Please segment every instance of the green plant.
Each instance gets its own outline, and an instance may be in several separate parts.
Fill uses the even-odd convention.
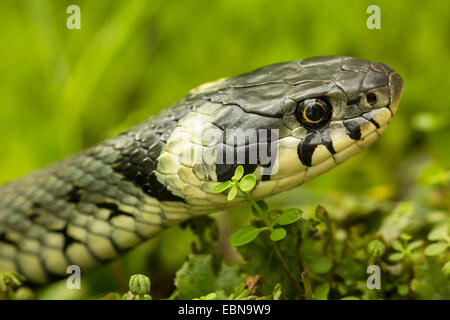
[[[152,296],[170,299],[195,299],[204,300],[219,299],[242,300],[286,299],[419,299],[450,299],[450,253],[448,249],[449,212],[440,209],[442,202],[433,202],[433,207],[420,207],[412,202],[401,202],[394,204],[390,202],[374,201],[348,194],[333,198],[320,198],[326,205],[317,205],[317,198],[303,204],[301,209],[271,209],[265,201],[253,201],[252,194],[255,180],[252,175],[244,175],[242,168],[238,168],[230,181],[218,185],[217,192],[232,192],[231,202],[241,195],[251,204],[252,220],[240,227],[228,237],[220,236],[222,231],[213,217],[207,216],[198,217],[188,221],[174,231],[178,237],[182,233],[190,233],[191,252],[174,272],[174,286],[170,293],[164,296],[152,289]],[[25,278],[15,272],[2,272],[0,276],[0,299],[33,299],[37,294],[22,285]],[[110,292],[101,298],[119,300],[123,299],[144,300],[151,299],[149,278],[138,273],[129,279],[129,290],[125,293]],[[368,265],[377,265],[381,272],[381,289],[369,289],[366,282],[368,278],[367,269]],[[236,252],[224,259],[223,249],[227,240],[236,247]],[[166,243],[174,236],[161,240],[162,251],[167,252]],[[283,237],[277,238],[273,232],[278,229],[284,229]],[[431,191],[440,190],[441,185],[435,185]],[[235,209],[241,217],[243,208]],[[177,248],[180,244],[178,239],[173,239]]]
[[[450,298],[450,266],[448,250],[448,214],[436,210],[431,221],[411,228],[411,222],[418,221],[423,209],[418,210],[414,204],[404,202],[393,206],[383,202],[371,202],[347,195],[331,206],[333,211],[345,210],[346,214],[338,219],[323,205],[309,205],[307,211],[294,208],[285,210],[271,209],[265,201],[255,201],[251,195],[257,179],[251,174],[245,175],[242,167],[238,166],[232,178],[228,181],[218,184],[213,191],[217,193],[228,192],[227,197],[230,202],[242,195],[251,204],[252,220],[234,231],[228,239],[229,243],[236,248],[244,263],[235,261],[225,262],[218,248],[220,238],[216,220],[209,217],[200,217],[189,221],[182,226],[190,230],[197,239],[191,246],[192,253],[175,274],[175,288],[168,299],[189,299],[208,300],[221,299],[244,300],[279,299],[340,299],[344,300],[406,298]],[[374,264],[380,267],[382,274],[380,291],[369,289],[366,284],[367,276],[366,267]],[[429,230],[427,239],[419,239],[424,230]]]
[[[25,287],[21,287],[26,278],[22,275],[16,272],[10,271],[0,271],[0,300],[5,299],[13,299],[24,300],[33,299],[35,295],[30,294],[31,290]]]
[[[147,276],[140,274],[135,274],[130,277],[129,282],[129,291],[121,296],[119,293],[114,292],[110,292],[105,295],[102,299],[107,300],[152,300],[152,297],[150,295],[151,284],[150,280]]]
[[[122,299],[131,300],[151,300],[150,292],[151,284],[150,279],[144,275],[138,274],[130,277],[129,284],[129,292],[122,297]]]
[[[236,197],[238,191],[242,193],[246,199],[251,203],[253,215],[257,218],[254,223],[259,226],[251,225],[243,226],[238,229],[230,236],[229,241],[230,245],[238,247],[247,244],[255,240],[260,233],[264,232],[269,243],[276,257],[290,281],[296,288],[299,294],[304,294],[304,290],[300,286],[296,277],[289,269],[284,257],[277,246],[274,242],[281,241],[286,237],[287,233],[286,229],[282,227],[292,224],[300,219],[302,211],[298,209],[289,209],[284,211],[278,210],[269,210],[267,203],[263,201],[255,202],[249,194],[256,184],[256,177],[252,174],[248,174],[244,176],[244,169],[242,165],[238,165],[231,179],[220,184],[213,188],[212,193],[220,193],[230,189],[228,193],[228,200],[231,201]],[[313,294],[306,292],[310,299]]]
[[[284,211],[276,210],[269,211],[267,203],[263,201],[254,201],[248,193],[256,186],[256,177],[252,174],[248,174],[244,176],[244,168],[240,164],[236,169],[233,177],[229,180],[219,184],[213,188],[212,193],[221,193],[229,189],[228,196],[228,200],[231,201],[236,197],[238,191],[242,193],[246,199],[250,202],[254,216],[263,224],[264,227],[244,226],[235,231],[231,236],[229,241],[232,246],[240,246],[248,243],[252,241],[263,231],[267,231],[271,241],[281,241],[286,235],[286,230],[282,227],[293,223],[300,219],[302,211],[298,209],[289,209]]]
[[[405,259],[411,258],[415,258],[419,256],[419,254],[413,251],[415,250],[424,244],[424,240],[418,240],[408,243],[412,239],[411,235],[403,233],[399,239],[403,241],[394,240],[391,245],[396,252],[391,254],[389,257],[390,261],[396,262]]]
[[[440,254],[444,252],[450,248],[450,228],[449,224],[445,223],[444,224],[438,225],[431,230],[427,237],[429,241],[437,241],[425,247],[425,255],[430,256],[435,256]]]

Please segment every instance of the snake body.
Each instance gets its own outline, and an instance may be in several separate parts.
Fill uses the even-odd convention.
[[[297,186],[336,166],[372,143],[386,128],[397,108],[403,88],[401,77],[386,65],[348,57],[317,57],[267,66],[242,75],[209,83],[196,88],[170,108],[117,136],[106,140],[82,152],[0,187],[0,270],[16,271],[26,276],[30,282],[41,284],[66,276],[67,265],[77,265],[85,272],[111,260],[168,227],[197,215],[210,213],[244,201],[241,196],[230,202],[225,194],[215,194],[211,192],[214,186],[232,176],[237,165],[242,164],[246,173],[253,173],[258,181],[250,196],[261,199]],[[276,131],[277,135],[264,138],[236,140],[236,129],[245,131],[266,129]],[[250,150],[270,150],[278,151],[268,164],[258,154],[251,162]],[[219,151],[230,151],[233,156],[243,149],[244,157],[232,156],[228,162]],[[212,161],[207,161],[200,156],[207,154]]]

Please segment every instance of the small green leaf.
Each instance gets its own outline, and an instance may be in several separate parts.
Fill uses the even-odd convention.
[[[392,262],[396,262],[402,260],[404,258],[404,254],[401,252],[396,252],[398,253],[394,253],[389,256],[389,260],[394,261]]]
[[[330,288],[330,287],[329,283],[323,283],[315,288],[314,292],[315,300],[327,300]]]
[[[439,242],[438,243],[434,243],[426,247],[425,252],[424,250],[425,255],[429,256],[433,256],[438,255],[442,253],[447,249],[448,245],[447,243]]]
[[[12,288],[21,286],[22,284],[26,279],[25,277],[18,273],[13,271],[0,271],[0,291],[7,292],[8,288]]]
[[[227,196],[228,201],[231,201],[236,197],[237,193],[237,188],[236,186],[232,186],[228,194],[228,198]]]
[[[242,191],[247,192],[252,190],[256,184],[256,177],[252,174],[248,174],[243,177],[239,183],[239,186]]]
[[[281,297],[283,292],[282,291],[282,287],[280,283],[277,283],[274,288],[273,292],[272,293],[273,300],[280,300]]]
[[[442,272],[450,279],[450,261],[447,261],[442,268]]]
[[[418,248],[423,245],[424,241],[422,240],[417,240],[415,241],[414,241],[410,243],[409,243],[407,247],[409,251],[412,251]]]
[[[244,169],[242,165],[239,165],[235,170],[233,178],[234,178],[236,182],[240,180],[243,176],[244,172]]]
[[[428,240],[433,241],[442,240],[446,239],[449,235],[449,226],[446,224],[433,228],[431,231],[428,235]]]
[[[215,186],[212,190],[213,193],[220,193],[224,191],[229,188],[232,184],[232,182],[228,180],[228,181],[223,182]]]
[[[293,208],[285,211],[276,219],[275,223],[277,223],[281,225],[287,225],[295,222],[300,218],[302,211],[299,209]]]
[[[311,263],[311,269],[314,273],[319,274],[324,274],[328,273],[331,269],[333,265],[332,261],[327,257],[325,256],[318,256],[318,257],[314,259]]]
[[[200,298],[195,298],[192,300],[215,300],[217,296],[218,295],[214,292],[210,293],[205,296],[201,296]]]
[[[250,242],[254,240],[258,235],[262,231],[268,229],[266,228],[258,228],[251,226],[243,226],[235,231],[230,237],[229,240],[230,245],[235,246],[241,246]]]
[[[275,228],[271,231],[270,238],[273,241],[279,241],[283,239],[286,235],[286,230],[282,228]]]
[[[400,236],[400,239],[404,241],[408,241],[412,239],[412,236],[406,233],[402,233]]]
[[[400,241],[396,240],[394,240],[391,244],[392,248],[393,248],[397,251],[403,251],[404,249],[403,245]]]

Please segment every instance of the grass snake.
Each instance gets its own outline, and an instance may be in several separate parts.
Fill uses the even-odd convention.
[[[31,283],[41,284],[66,276],[67,265],[79,265],[84,272],[112,260],[166,228],[195,216],[210,213],[246,200],[240,196],[230,203],[225,194],[215,194],[210,191],[219,182],[230,178],[238,164],[243,164],[246,173],[254,173],[258,183],[250,195],[256,199],[262,199],[297,186],[331,169],[374,142],[385,129],[397,109],[403,88],[403,82],[399,75],[386,65],[348,57],[313,57],[312,58],[267,66],[245,74],[205,84],[195,89],[171,107],[115,137],[106,140],[84,151],[0,187],[0,270],[16,271],[26,276]],[[277,133],[241,139],[243,132],[263,132]],[[270,157],[269,161],[260,157],[260,150],[265,150]],[[200,157],[207,153],[209,157]]]

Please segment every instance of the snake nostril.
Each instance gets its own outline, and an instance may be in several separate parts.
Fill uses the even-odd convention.
[[[377,97],[375,93],[368,93],[366,97],[368,103],[373,106],[374,105],[377,103]]]

